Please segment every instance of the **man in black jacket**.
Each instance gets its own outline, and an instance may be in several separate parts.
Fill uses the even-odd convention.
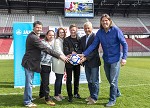
[[[22,66],[24,67],[25,73],[25,82],[24,99],[24,105],[30,107],[36,107],[36,104],[32,103],[32,81],[34,76],[34,72],[39,72],[41,71],[40,67],[41,55],[41,51],[46,52],[46,53],[59,59],[62,59],[63,61],[67,61],[67,57],[59,54],[59,53],[56,52],[50,49],[44,45],[41,41],[39,37],[42,30],[42,23],[39,21],[35,21],[33,24],[33,30],[28,36],[26,42],[26,50],[24,56],[22,60]]]
[[[72,70],[74,73],[74,96],[75,98],[79,98],[79,99],[81,98],[79,94],[78,95],[79,89],[79,85],[80,69],[80,65],[73,65],[69,63],[66,63],[65,65],[67,77],[66,83],[68,96],[69,97],[68,100],[70,102],[72,102],[73,95],[72,92]],[[70,37],[69,35],[68,37],[64,39],[63,47],[64,51],[64,54],[69,57],[70,57],[71,54],[79,54],[82,52],[79,52],[80,39],[77,34],[77,26],[75,24],[71,24],[73,25],[70,25],[69,29],[70,33]]]
[[[87,59],[83,64],[85,67],[85,72],[88,83],[88,89],[89,87],[90,96],[85,100],[89,102],[86,104],[95,104],[98,98],[99,90],[99,67],[101,64],[99,55],[98,50],[99,46],[97,46],[97,48],[88,56],[85,58]],[[81,36],[81,41],[82,43],[80,45],[80,50],[83,52],[91,45],[95,37],[95,35],[96,34],[92,33],[92,23],[90,22],[86,22],[84,25],[84,30],[86,35],[82,37]]]

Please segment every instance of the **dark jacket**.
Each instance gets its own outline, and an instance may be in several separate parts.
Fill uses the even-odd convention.
[[[46,52],[46,53],[51,55],[52,56],[57,57],[55,58],[60,58],[60,54],[56,52],[45,46],[34,32],[31,32],[28,36],[26,42],[26,50],[22,60],[22,66],[25,68],[31,70],[29,71],[39,72],[41,71],[40,67],[41,55],[41,51]]]
[[[101,63],[98,50],[99,46],[99,44],[96,49],[86,57],[88,59],[82,64],[85,65],[85,64],[92,68],[96,67],[101,65]],[[86,35],[82,37],[81,38],[80,50],[83,52],[91,45],[95,37],[95,35],[93,32],[90,36],[89,40],[88,41],[86,46]]]
[[[64,53],[66,56],[70,54],[72,54],[73,51],[77,53],[78,54],[82,53],[79,51],[80,42],[80,38],[81,37],[77,36],[76,40],[77,38],[78,46],[74,45],[74,41],[73,43],[71,36],[69,36],[65,38],[63,43],[63,47]],[[71,68],[73,65],[69,64],[71,63],[67,63],[64,65]]]

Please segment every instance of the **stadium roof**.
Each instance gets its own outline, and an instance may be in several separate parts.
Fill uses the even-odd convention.
[[[48,13],[46,12],[59,12],[64,13],[64,0],[1,0],[0,5],[0,13],[2,12],[13,13],[13,10],[27,13],[32,13],[32,11],[40,11],[46,14]],[[132,13],[141,14],[150,14],[150,0],[94,0],[94,6],[95,14],[98,14],[99,12],[112,14],[117,13],[128,14]]]

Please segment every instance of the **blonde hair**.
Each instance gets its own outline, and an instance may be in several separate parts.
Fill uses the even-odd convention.
[[[76,24],[72,24],[69,26],[69,30],[70,29],[74,27],[78,28]]]

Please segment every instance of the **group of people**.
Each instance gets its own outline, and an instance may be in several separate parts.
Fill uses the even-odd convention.
[[[49,30],[46,34],[44,39],[42,41],[39,37],[42,30],[42,23],[39,21],[35,21],[33,24],[33,30],[28,36],[26,42],[26,51],[22,60],[22,65],[25,71],[25,80],[24,101],[24,105],[28,107],[36,107],[37,105],[33,103],[32,92],[32,83],[34,72],[39,72],[41,76],[41,82],[40,87],[39,98],[45,98],[46,104],[51,105],[55,105],[52,99],[49,95],[50,90],[49,87],[49,75],[52,69],[55,74],[56,78],[54,86],[54,97],[57,101],[61,101],[66,98],[61,94],[62,81],[65,69],[66,73],[66,85],[68,97],[68,102],[73,102],[73,97],[76,98],[81,99],[79,92],[80,67],[80,65],[84,65],[85,69],[86,78],[88,83],[88,87],[90,94],[85,100],[89,104],[94,104],[97,102],[99,93],[99,67],[101,63],[98,50],[99,48],[99,44],[101,44],[103,51],[104,68],[107,79],[110,85],[110,97],[108,102],[105,106],[114,106],[116,102],[117,97],[122,96],[118,88],[118,80],[120,69],[120,61],[122,66],[126,64],[126,62],[128,47],[127,43],[121,30],[117,27],[112,25],[112,20],[108,14],[103,14],[100,20],[100,28],[95,35],[92,31],[92,23],[88,22],[84,23],[84,29],[85,35],[80,38],[77,34],[78,27],[74,24],[70,25],[69,30],[71,35],[66,37],[66,31],[62,28],[58,28],[56,35],[53,30]],[[70,64],[69,59],[72,54],[77,54],[80,56],[81,60],[78,65],[74,65]],[[74,78],[74,92],[72,92],[72,74]],[[122,54],[121,52],[120,43],[122,46]],[[50,66],[52,62],[52,67]]]

